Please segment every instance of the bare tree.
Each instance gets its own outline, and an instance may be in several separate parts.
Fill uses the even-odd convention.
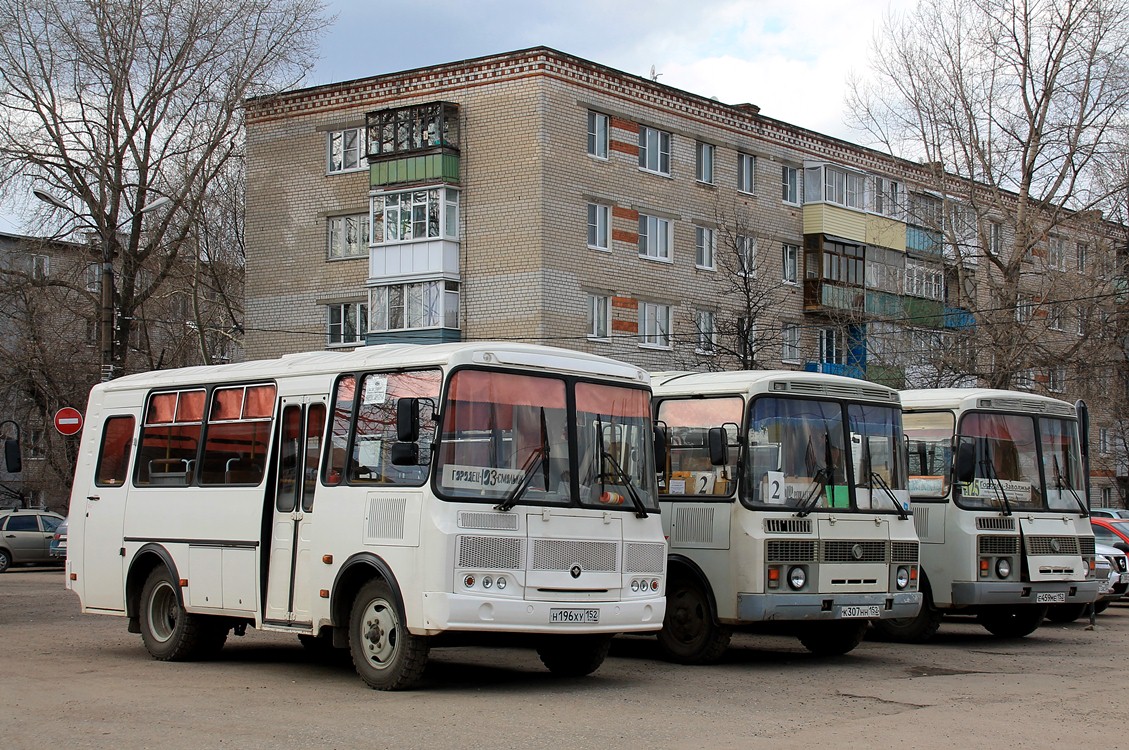
[[[1102,298],[1101,283],[1066,293],[1065,271],[1073,271],[1074,246],[1061,247],[1062,237],[1103,236],[1092,212],[1104,208],[1124,184],[1098,179],[1109,172],[1110,143],[1122,130],[1129,101],[1129,5],[1120,0],[924,0],[906,15],[891,15],[876,39],[872,60],[874,78],[854,86],[848,103],[855,124],[893,154],[918,158],[932,167],[929,189],[946,197],[965,216],[933,227],[958,254],[946,260],[965,269],[972,262],[979,292],[971,307],[981,349],[991,354],[978,360],[978,373],[989,386],[1007,387],[1065,357],[1078,342],[1044,332],[1059,319],[1058,306],[1078,307]],[[1111,249],[1097,243],[1088,247],[1093,260]]]

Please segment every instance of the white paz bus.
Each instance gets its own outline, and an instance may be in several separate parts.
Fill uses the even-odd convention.
[[[656,631],[663,621],[666,553],[657,500],[649,376],[636,367],[575,351],[508,343],[369,346],[350,353],[317,352],[264,361],[137,374],[98,385],[91,390],[71,501],[67,584],[79,595],[83,612],[123,615],[155,659],[204,658],[247,627],[297,634],[308,644],[349,647],[358,674],[373,688],[398,689],[414,685],[423,671],[434,636],[447,632],[533,633],[542,660],[553,673],[582,676],[601,665],[613,633]]]
[[[909,511],[899,398],[896,390],[850,378],[790,371],[740,371],[736,372],[653,374],[657,427],[667,435],[669,460],[662,470],[660,493],[670,546],[666,618],[658,640],[666,657],[681,663],[707,663],[721,657],[735,628],[778,622],[815,654],[844,654],[859,644],[871,620],[915,616],[922,598],[918,590],[918,543]]]
[[[945,613],[974,614],[988,631],[1000,637],[1024,637],[1038,628],[1050,604],[1083,604],[1095,601],[1101,583],[1095,578],[1095,541],[1088,519],[1079,417],[1075,406],[1056,399],[1019,392],[973,388],[902,391],[913,513],[921,543],[924,604],[916,617],[878,622],[875,627],[891,640],[924,642],[936,632]]]

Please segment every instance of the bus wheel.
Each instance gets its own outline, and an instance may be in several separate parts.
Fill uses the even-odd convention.
[[[540,641],[537,647],[537,652],[543,664],[555,675],[563,677],[581,677],[594,673],[601,665],[609,652],[611,635],[564,635],[548,637]]]
[[[360,677],[373,689],[388,690],[408,689],[419,681],[427,664],[430,645],[426,637],[413,635],[407,628],[405,618],[390,587],[382,580],[374,579],[363,586],[356,596],[350,619],[349,640],[353,664]]]
[[[658,636],[660,650],[666,660],[683,664],[706,664],[717,662],[729,646],[732,631],[716,623],[708,596],[701,585],[690,576],[678,576],[669,581],[667,591],[667,607],[662,629]]]
[[[148,652],[156,659],[164,661],[181,661],[201,658],[213,655],[221,649],[226,640],[228,629],[225,623],[221,625],[215,619],[186,612],[180,603],[176,584],[167,568],[160,566],[150,573],[141,591],[141,612],[140,623],[143,642]]]
[[[875,620],[871,623],[875,632],[881,640],[905,643],[924,643],[930,640],[939,628],[943,618],[943,613],[934,606],[928,583],[925,580],[922,590],[922,603],[918,614],[913,617]]]
[[[809,651],[818,656],[837,656],[845,654],[857,647],[862,640],[869,625],[868,620],[850,620],[848,621],[809,623],[804,625],[797,635],[802,645]]]
[[[1020,638],[1029,635],[1039,627],[1047,613],[1048,607],[1044,605],[1018,605],[1013,606],[987,607],[980,612],[978,619],[981,625],[995,636],[1003,638]]]
[[[1053,605],[1048,608],[1046,619],[1055,623],[1071,623],[1083,616],[1086,610],[1087,604],[1064,604],[1062,605]]]

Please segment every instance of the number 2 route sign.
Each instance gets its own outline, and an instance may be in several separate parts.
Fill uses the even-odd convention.
[[[76,434],[82,430],[83,420],[81,413],[76,409],[72,407],[63,407],[57,411],[54,417],[54,425],[58,432],[65,436],[71,436]]]

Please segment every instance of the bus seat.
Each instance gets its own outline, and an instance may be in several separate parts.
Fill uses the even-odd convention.
[[[236,458],[227,460],[225,475],[225,483],[230,484],[257,484],[261,481],[263,474],[263,467],[259,463],[243,458]]]

